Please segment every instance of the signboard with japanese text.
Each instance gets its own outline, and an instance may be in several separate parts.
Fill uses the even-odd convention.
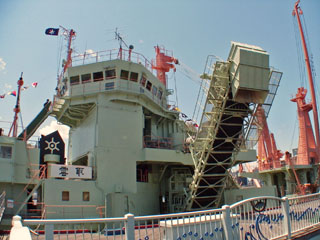
[[[66,165],[50,164],[49,167],[49,175],[52,177],[63,178],[67,178],[86,179],[92,179],[92,167],[83,166],[75,165]]]

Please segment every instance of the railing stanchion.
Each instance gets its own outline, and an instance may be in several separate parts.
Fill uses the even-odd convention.
[[[134,224],[135,226],[134,219],[134,215],[129,213],[125,215],[126,220],[125,223],[125,230],[126,240],[134,240],[135,238],[135,233]]]
[[[290,210],[289,201],[287,197],[283,197],[282,200],[282,210],[284,217],[284,224],[285,232],[287,235],[287,239],[291,239],[291,229],[290,214]]]
[[[231,215],[230,206],[228,205],[224,205],[222,208],[222,220],[223,230],[225,234],[225,239],[228,240],[232,240],[232,229],[231,227],[232,223],[230,213]]]
[[[53,240],[54,238],[54,224],[45,224],[45,240]]]

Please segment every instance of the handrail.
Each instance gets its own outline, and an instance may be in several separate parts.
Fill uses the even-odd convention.
[[[82,223],[103,223],[108,222],[123,221],[127,219],[124,217],[119,217],[117,218],[101,218],[83,219],[53,219],[39,220],[27,219],[23,220],[23,222],[29,225],[38,224],[50,224],[48,223],[55,224],[63,224]]]
[[[303,196],[288,198],[282,198],[271,196],[256,197],[244,200],[231,205],[226,205],[221,208],[217,209],[178,213],[143,216],[135,216],[129,213],[123,217],[109,218],[79,219],[56,219],[42,220],[28,219],[24,220],[24,224],[31,226],[40,225],[45,225],[50,231],[47,235],[60,234],[68,234],[68,227],[73,230],[72,224],[77,224],[83,227],[82,234],[91,234],[91,237],[95,234],[106,236],[118,234],[127,239],[136,239],[133,237],[138,235],[140,239],[182,239],[192,235],[197,238],[205,236],[218,239],[237,240],[245,235],[251,239],[277,239],[286,237],[289,238],[293,235],[310,232],[312,227],[320,225],[320,220],[318,216],[320,209],[320,193]],[[100,228],[102,222],[106,228],[97,232],[92,231],[92,229]],[[296,201],[303,198],[307,201]],[[65,225],[67,228],[60,228]]]
[[[0,223],[2,218],[5,208],[5,199],[6,193],[7,192],[3,191],[0,196]]]
[[[86,64],[94,63],[104,61],[116,60],[116,59],[128,61],[133,62],[140,64],[141,64],[147,68],[151,73],[153,73],[152,64],[145,56],[139,53],[123,49],[120,52],[119,49],[110,49],[112,50],[107,50],[95,52],[90,53],[86,52],[83,54],[79,54],[72,57],[72,66],[78,66]]]

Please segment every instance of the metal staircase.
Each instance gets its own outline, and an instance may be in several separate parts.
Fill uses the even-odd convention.
[[[233,165],[233,152],[238,150],[242,141],[241,136],[244,120],[248,115],[249,108],[247,104],[234,102],[230,91],[229,66],[229,62],[216,62],[212,76],[204,110],[201,121],[199,131],[195,139],[190,148],[195,164],[195,171],[191,185],[190,184],[191,196],[187,208],[190,210],[198,210],[210,208],[218,206],[221,200],[226,181],[229,174],[227,170]]]
[[[254,120],[254,114],[258,105],[264,103],[269,91],[268,87],[270,80],[270,71],[268,54],[262,49],[256,46],[232,42],[232,47],[227,62],[217,61],[212,66],[211,61],[207,59],[207,64],[211,64],[205,69],[212,69],[208,72],[203,74],[203,78],[210,79],[208,89],[205,89],[206,98],[198,131],[196,136],[190,146],[190,150],[195,165],[195,169],[192,182],[189,187],[190,191],[186,206],[186,210],[201,210],[219,207],[222,199],[224,190],[230,178],[228,170],[234,165],[234,159],[240,148],[245,146],[245,140],[250,136],[251,130]]]

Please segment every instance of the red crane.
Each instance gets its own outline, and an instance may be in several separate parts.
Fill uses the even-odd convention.
[[[283,155],[280,150],[277,149],[276,143],[273,134],[269,132],[268,124],[267,123],[264,108],[260,105],[259,104],[256,114],[257,120],[260,127],[259,133],[258,148],[258,150],[259,170],[267,170],[281,167],[280,160],[280,159]]]
[[[316,147],[317,157],[316,162],[318,162],[319,150],[320,138],[319,129],[319,125],[317,107],[315,91],[314,86],[314,81],[310,62],[309,55],[303,29],[301,22],[300,15],[304,14],[299,6],[300,0],[298,0],[295,4],[293,12],[293,16],[296,16],[297,18],[298,25],[301,38],[303,51],[304,53],[304,57],[308,75],[308,80],[310,88],[311,98],[312,99],[311,104],[309,108],[311,107],[313,111],[313,115],[315,131],[316,141],[315,145]],[[309,143],[306,139],[306,141],[300,143],[300,137],[299,139],[299,147],[302,148],[307,148],[303,150],[309,151],[308,150],[310,147]],[[303,128],[307,126],[302,126],[306,123],[304,121],[300,122],[299,121],[299,126]],[[298,110],[299,108],[299,103],[298,105]],[[299,91],[298,89],[298,93],[299,95]],[[308,136],[308,138],[312,138],[310,137]]]

